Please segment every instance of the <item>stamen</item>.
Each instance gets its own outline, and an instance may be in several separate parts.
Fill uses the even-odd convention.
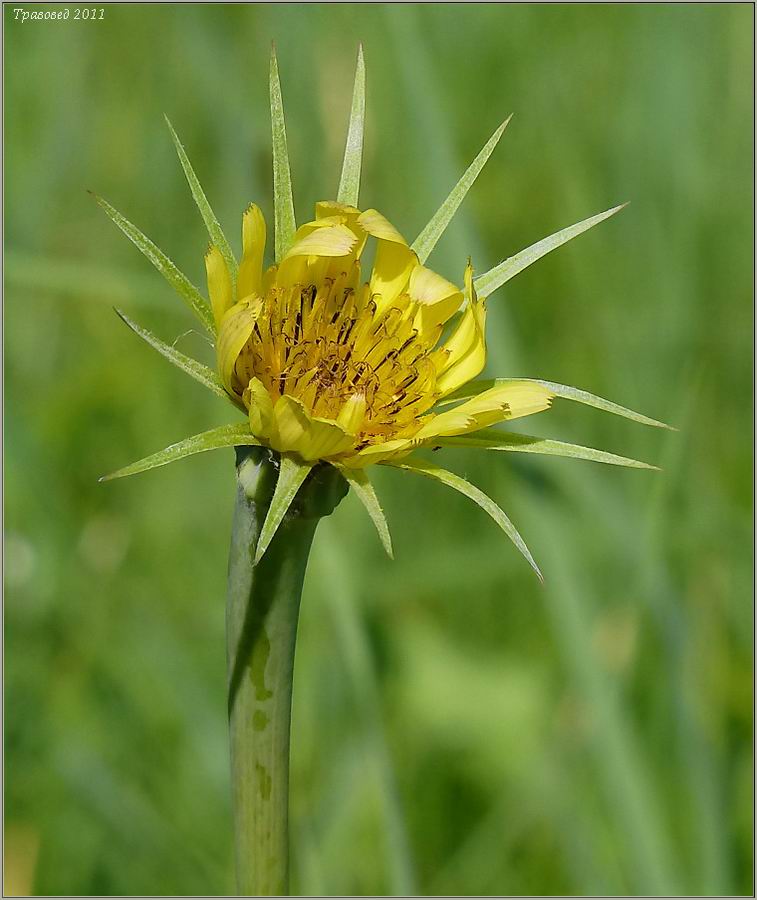
[[[434,343],[424,340],[413,326],[418,306],[407,297],[381,314],[367,284],[354,288],[354,270],[349,278],[344,274],[320,282],[283,288],[274,285],[266,292],[260,314],[234,365],[234,381],[246,406],[253,400],[243,389],[254,376],[260,379],[274,400],[285,394],[296,397],[311,414],[333,420],[350,421],[359,431],[358,445],[390,439],[400,432],[413,434],[420,426],[420,418],[434,403],[436,368],[430,358]],[[357,403],[359,398],[360,416],[347,412]]]

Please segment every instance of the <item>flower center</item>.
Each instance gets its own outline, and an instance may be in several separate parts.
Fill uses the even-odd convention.
[[[428,356],[431,346],[421,338],[413,324],[418,305],[404,295],[398,304],[381,310],[379,296],[371,294],[368,284],[350,288],[346,275],[325,279],[322,283],[269,288],[251,335],[238,356],[234,372],[242,398],[251,378],[258,377],[274,400],[285,394],[297,399],[315,416],[335,421],[346,403],[358,401],[365,414],[354,429],[364,441],[380,439],[415,426],[417,418],[435,402],[436,368]]]

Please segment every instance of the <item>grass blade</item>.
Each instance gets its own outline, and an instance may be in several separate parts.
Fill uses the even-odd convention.
[[[126,325],[136,334],[176,366],[217,395],[226,399],[231,400],[214,371],[198,361],[182,353],[133,321],[122,311],[116,308],[115,312]]]
[[[381,464],[418,473],[441,482],[458,491],[481,507],[501,528],[529,563],[542,582],[543,577],[527,546],[517,530],[501,508],[490,498],[479,489],[461,477],[437,466],[433,463],[417,458],[406,458],[401,461],[386,461]]]
[[[199,291],[163,252],[138,229],[101,197],[94,195],[97,202],[111,219],[147,258],[177,292],[197,316],[211,335],[215,336],[215,325],[209,305]]]
[[[163,115],[169,129],[195,202],[203,218],[212,244],[218,247],[229,270],[233,284],[235,284],[238,269],[236,260],[230,246],[201,186],[188,158],[184,148],[167,116]]]
[[[541,438],[517,433],[503,432],[492,429],[483,429],[475,433],[439,438],[438,444],[444,446],[453,446],[551,455],[593,461],[612,465],[660,471],[658,467],[646,463],[607,452],[555,440]]]
[[[393,559],[393,551],[390,533],[387,522],[374,489],[364,469],[351,469],[347,467],[340,467],[340,471],[353,489],[367,511],[373,522],[386,552],[390,559]]]
[[[497,145],[512,116],[510,116],[500,125],[457,183],[441,206],[413,243],[412,248],[417,254],[423,264],[441,237],[473,184]]]
[[[107,481],[139,473],[168,464],[188,456],[214,449],[246,445],[259,446],[259,441],[252,436],[247,423],[223,425],[183,440],[99,479],[99,481]]]
[[[293,242],[296,228],[283,106],[275,49],[272,45],[270,65],[270,97],[272,133],[274,202],[275,234],[275,261],[279,263]]]
[[[622,204],[564,229],[534,244],[502,262],[475,280],[474,285],[479,296],[486,297],[523,270],[547,254],[589,229],[614,215],[628,204]]]
[[[298,462],[292,457],[281,454],[279,474],[274,494],[259,536],[256,549],[254,562],[255,566],[263,556],[299,489],[312,468],[312,464]]]
[[[338,202],[356,207],[358,205],[363,144],[365,109],[365,70],[362,43],[358,49],[358,54],[353,93],[351,111],[343,163],[337,197]]]
[[[617,415],[642,424],[676,431],[676,428],[582,390],[569,386],[538,379],[522,378],[498,378],[471,381],[440,401],[437,406],[443,406],[453,402],[465,400],[475,396],[479,393],[503,383],[515,381],[525,381],[539,384],[547,388],[557,397],[581,403],[612,414]]]

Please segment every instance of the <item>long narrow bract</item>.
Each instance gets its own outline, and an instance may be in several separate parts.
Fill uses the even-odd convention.
[[[215,323],[208,303],[199,291],[165,254],[136,227],[100,196],[93,195],[97,202],[110,218],[155,267],[187,304],[211,334],[215,336]]]
[[[256,547],[254,563],[256,565],[264,554],[296,495],[298,491],[313,467],[312,464],[300,462],[293,457],[282,454],[280,458],[279,473],[273,497],[260,533]]]
[[[218,247],[228,268],[233,284],[235,283],[238,269],[236,260],[226,237],[214,213],[190,162],[183,146],[167,116],[164,116],[173,140],[180,161],[191,190],[194,199],[204,221],[212,244]]]
[[[501,451],[520,452],[549,455],[580,459],[624,467],[659,470],[656,466],[607,452],[560,441],[532,436],[518,433],[502,432],[492,428],[486,428],[474,433],[438,438],[439,446],[452,446]]]
[[[153,454],[99,479],[101,481],[107,481],[139,473],[168,464],[188,456],[215,449],[238,446],[257,446],[261,443],[250,433],[247,423],[222,425],[171,445]]]
[[[548,389],[557,397],[581,403],[612,414],[646,425],[676,431],[674,427],[577,388],[544,380],[528,378],[495,378],[493,379],[482,379],[469,382],[451,394],[439,401],[437,406],[441,407],[452,403],[469,399],[484,391],[509,383],[525,382],[538,384]]]
[[[340,181],[337,194],[337,201],[350,206],[357,207],[359,200],[359,194],[362,159],[365,112],[365,69],[362,44],[358,48],[358,53],[350,117]]]
[[[413,457],[404,459],[400,461],[387,461],[380,464],[418,473],[441,482],[463,494],[482,508],[499,526],[507,535],[516,547],[529,563],[539,578],[543,581],[542,574],[523,539],[513,524],[501,508],[490,498],[479,489],[458,475],[441,468],[430,462]]]
[[[122,311],[116,308],[115,312],[132,331],[177,367],[215,394],[231,402],[231,399],[213,370],[162,341],[148,330],[142,327],[132,320]]]
[[[512,117],[512,114],[500,125],[479,153],[437,211],[412,244],[412,248],[417,254],[421,263],[425,262],[451,221],[459,207],[497,145]]]
[[[393,551],[390,533],[387,522],[377,496],[365,469],[352,469],[341,466],[340,471],[353,489],[368,513],[375,526],[380,539],[388,556],[393,559]]]
[[[544,256],[623,209],[628,204],[622,204],[564,229],[543,239],[502,262],[475,280],[474,287],[479,296],[486,297],[529,266]]]
[[[293,242],[296,230],[296,226],[283,106],[275,49],[272,45],[270,65],[270,96],[272,135],[273,163],[274,214],[275,226],[275,261],[279,263]]]

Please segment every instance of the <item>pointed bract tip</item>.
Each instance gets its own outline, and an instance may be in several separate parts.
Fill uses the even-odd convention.
[[[502,131],[508,126],[510,122],[513,117],[514,113],[512,113],[506,117],[503,121],[500,127]]]

